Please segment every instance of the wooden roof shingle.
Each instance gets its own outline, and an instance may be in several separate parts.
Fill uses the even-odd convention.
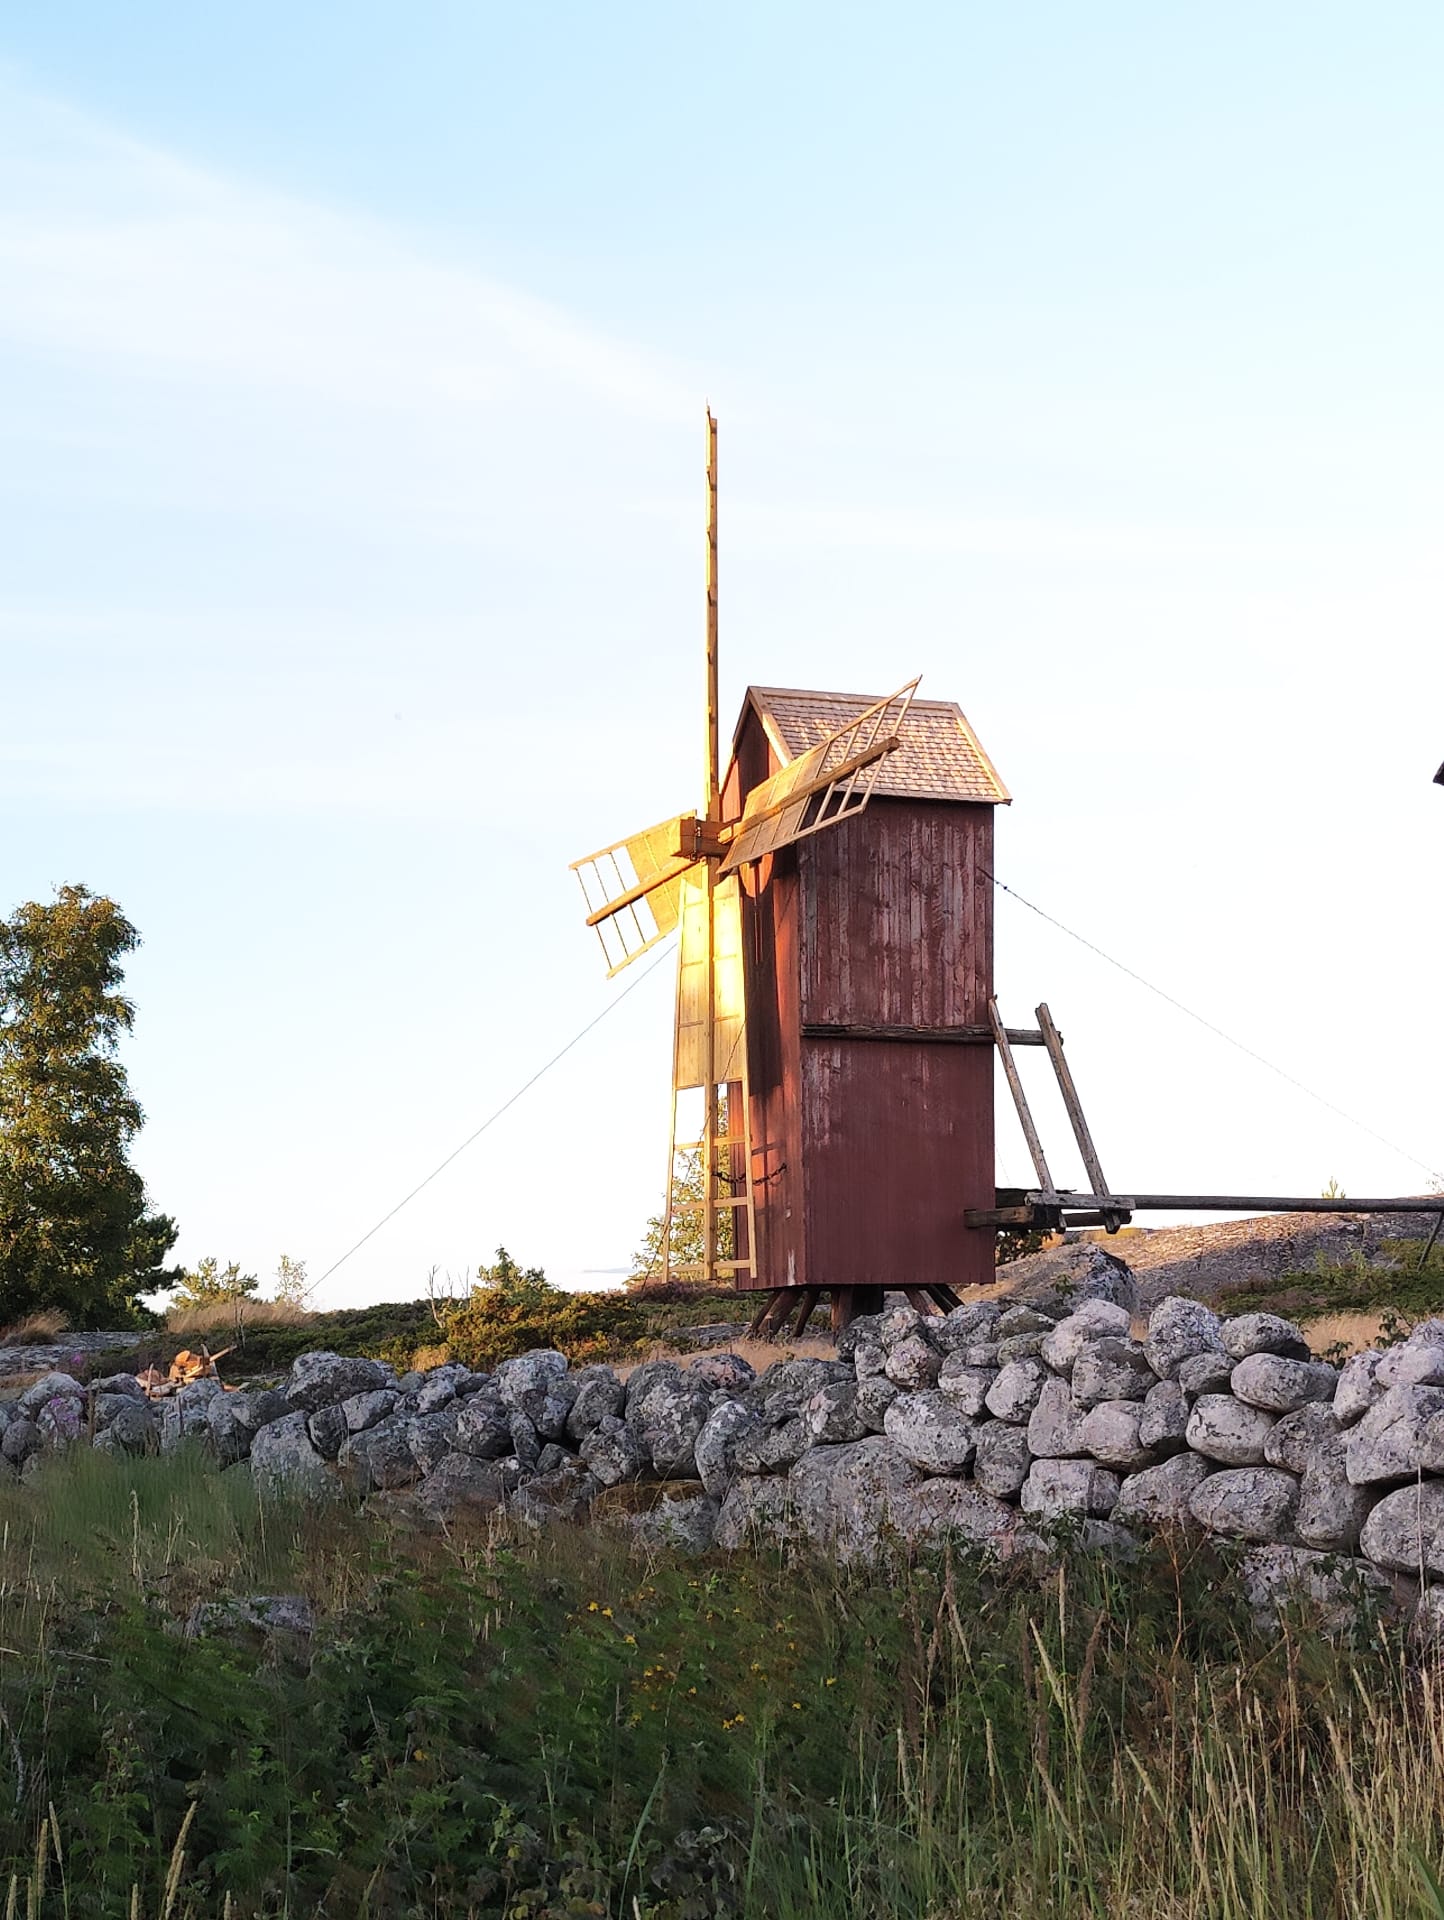
[[[898,747],[884,758],[873,791],[875,796],[1005,805],[1012,798],[958,704],[949,701],[913,699],[903,726]],[[776,752],[786,764],[858,716],[882,697],[813,690],[749,686],[737,730],[739,734],[750,708],[756,712]]]

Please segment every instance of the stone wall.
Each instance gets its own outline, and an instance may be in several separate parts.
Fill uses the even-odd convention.
[[[875,1554],[887,1542],[953,1535],[1006,1555],[1044,1545],[1040,1524],[1066,1517],[1087,1543],[1125,1547],[1140,1530],[1177,1522],[1268,1550],[1268,1565],[1308,1584],[1342,1573],[1380,1588],[1394,1575],[1444,1583],[1444,1321],[1423,1323],[1402,1344],[1333,1366],[1312,1358],[1297,1327],[1261,1312],[1222,1320],[1194,1299],[1167,1297],[1140,1323],[1128,1268],[1099,1252],[1027,1301],[980,1301],[931,1318],[900,1304],[849,1327],[834,1359],[782,1359],[760,1376],[736,1354],[644,1363],[624,1381],[605,1365],[572,1371],[560,1352],[531,1352],[482,1375],[455,1364],[403,1377],[376,1361],[308,1353],[277,1386],[226,1392],[206,1381],[154,1403],[124,1374],[86,1386],[52,1373],[0,1407],[0,1459],[28,1475],[51,1450],[88,1442],[109,1452],[167,1451],[189,1439],[264,1483],[327,1490],[344,1481],[442,1522],[467,1509],[539,1521],[628,1506],[641,1533],[696,1548],[794,1539],[848,1558]],[[652,1482],[651,1495],[623,1503],[606,1490]]]

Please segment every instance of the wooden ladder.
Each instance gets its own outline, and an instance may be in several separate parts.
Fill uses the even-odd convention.
[[[1045,1002],[1035,1009],[1041,1041],[1048,1054],[1094,1196],[1105,1200],[1112,1199],[1063,1047],[1063,1040]],[[1063,1209],[1070,1203],[1067,1193],[1058,1191],[1049,1168],[1042,1142],[1023,1087],[1008,1032],[1003,1023],[995,997],[987,1005],[994,1041],[1021,1125],[1042,1194],[1044,1207],[1056,1213],[1061,1226]],[[1132,1217],[1125,1201],[1116,1207],[1108,1206],[1070,1218],[1068,1225],[1101,1225],[1112,1235]]]
[[[714,1125],[722,1090],[713,1089],[711,1111],[706,1115],[701,1139],[678,1139],[678,1093],[674,1091],[662,1265],[664,1278],[701,1279],[710,1284],[721,1275],[756,1275],[756,1227],[749,1089],[744,1064],[744,1079],[725,1086],[726,1118],[725,1131]],[[714,1224],[715,1243],[711,1248],[704,1246],[702,1260],[673,1264],[671,1247],[679,1218],[701,1220],[704,1239],[709,1211]],[[695,1198],[678,1198],[678,1186],[694,1174],[697,1155],[703,1159],[703,1192]],[[711,1182],[711,1206],[709,1210],[706,1193]]]

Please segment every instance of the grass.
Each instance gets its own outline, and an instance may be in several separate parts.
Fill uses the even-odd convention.
[[[1385,1241],[1378,1264],[1366,1260],[1361,1253],[1344,1261],[1331,1260],[1321,1252],[1313,1270],[1286,1274],[1272,1281],[1232,1286],[1220,1292],[1220,1311],[1235,1313],[1263,1310],[1279,1313],[1303,1322],[1343,1313],[1375,1313],[1406,1324],[1444,1312],[1444,1240],[1435,1246],[1425,1261],[1426,1241]]]
[[[1444,1799],[1444,1674],[1362,1613],[1351,1646],[1331,1647],[1298,1623],[1267,1640],[1243,1616],[1225,1561],[1203,1546],[1163,1540],[1134,1568],[1072,1558],[1045,1576],[938,1556],[868,1575],[764,1555],[690,1561],[637,1554],[603,1528],[515,1538],[498,1529],[425,1536],[352,1508],[257,1504],[245,1475],[215,1475],[198,1456],[124,1462],[80,1451],[50,1465],[39,1485],[0,1491],[0,1903],[13,1879],[16,1914],[377,1920],[560,1920],[566,1915],[638,1920],[1266,1920],[1438,1920]],[[179,1630],[197,1599],[292,1590],[308,1594],[319,1621],[311,1645],[268,1644],[248,1630],[183,1639]]]
[[[232,1301],[217,1301],[197,1306],[172,1308],[164,1315],[167,1333],[187,1336],[221,1335],[229,1338],[263,1328],[305,1326],[316,1317],[291,1301],[243,1298]]]
[[[0,1345],[5,1347],[32,1344],[50,1344],[68,1330],[70,1323],[67,1315],[58,1309],[47,1309],[30,1313],[0,1328]]]

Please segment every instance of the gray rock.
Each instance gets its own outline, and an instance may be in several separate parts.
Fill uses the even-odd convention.
[[[1057,1322],[1057,1316],[1039,1311],[1037,1307],[1024,1303],[1018,1303],[1004,1308],[997,1325],[998,1338],[1003,1339],[1020,1335],[1048,1333]]]
[[[423,1377],[417,1392],[417,1410],[419,1415],[426,1416],[438,1411],[457,1397],[463,1382],[470,1371],[459,1363],[448,1363],[428,1371]]]
[[[664,1495],[651,1510],[631,1517],[630,1531],[642,1544],[693,1555],[704,1553],[712,1546],[720,1512],[720,1501],[687,1487],[670,1496]]]
[[[780,1543],[789,1537],[793,1529],[792,1502],[790,1480],[776,1476],[743,1477],[734,1482],[722,1502],[714,1535],[715,1547],[728,1551]],[[818,1450],[816,1457],[820,1457],[825,1450]]]
[[[308,1421],[308,1433],[313,1446],[324,1460],[333,1461],[338,1458],[341,1448],[348,1436],[347,1421],[340,1405],[324,1406],[310,1415]]]
[[[649,1455],[639,1435],[622,1419],[607,1417],[581,1442],[580,1454],[590,1470],[605,1487],[639,1477],[650,1465]]]
[[[159,1436],[159,1421],[152,1407],[144,1400],[127,1399],[96,1439],[95,1444],[103,1450],[115,1454],[140,1455],[157,1451]],[[248,1456],[251,1436],[238,1430],[238,1441],[241,1451],[231,1453],[228,1459],[219,1445],[215,1451],[221,1464],[225,1465]]]
[[[1427,1649],[1437,1651],[1444,1639],[1444,1586],[1426,1586],[1419,1591],[1410,1632],[1415,1641]]]
[[[602,1490],[601,1482],[578,1460],[565,1454],[561,1448],[552,1443],[544,1452],[545,1468],[507,1494],[507,1513],[535,1529],[551,1525],[572,1523],[587,1518],[593,1501]]]
[[[1382,1353],[1376,1376],[1378,1383],[1385,1389],[1402,1385],[1444,1385],[1444,1346],[1432,1337],[1421,1339],[1412,1334],[1407,1341]]]
[[[285,1416],[289,1409],[284,1393],[274,1388],[241,1389],[222,1396],[236,1423],[253,1434],[262,1427]],[[216,1403],[213,1401],[207,1417],[212,1417]]]
[[[1212,1460],[1231,1467],[1258,1465],[1264,1461],[1267,1438],[1277,1417],[1263,1409],[1248,1406],[1226,1394],[1204,1394],[1197,1399],[1191,1411],[1186,1432],[1188,1447]]]
[[[543,1443],[536,1427],[526,1414],[520,1411],[512,1411],[509,1416],[510,1454],[516,1460],[518,1467],[525,1476],[538,1471]]]
[[[877,1318],[876,1340],[889,1355],[894,1348],[905,1341],[919,1336],[930,1338],[929,1327],[937,1322],[938,1316],[924,1315],[911,1306],[899,1302],[888,1307]]]
[[[357,1394],[386,1388],[392,1385],[392,1375],[382,1364],[370,1359],[340,1356],[329,1352],[315,1352],[298,1356],[283,1391],[292,1411],[312,1413],[326,1407],[337,1405]]]
[[[383,1389],[356,1395],[342,1403],[340,1408],[348,1433],[358,1433],[378,1424],[396,1409],[400,1397],[395,1390]]]
[[[710,1353],[689,1363],[683,1376],[690,1385],[711,1392],[721,1391],[733,1396],[742,1394],[756,1381],[755,1369],[741,1356],[730,1352]]]
[[[398,1414],[351,1434],[342,1447],[339,1462],[343,1469],[354,1473],[360,1491],[369,1492],[379,1489],[394,1489],[411,1485],[421,1477],[422,1468],[410,1443],[413,1423]]]
[[[1156,1457],[1150,1448],[1141,1442],[1140,1429],[1144,1414],[1144,1402],[1119,1400],[1099,1402],[1088,1411],[1083,1421],[1081,1435],[1084,1451],[1104,1465],[1123,1473],[1134,1472],[1152,1463]]]
[[[1391,1570],[1436,1579],[1444,1575],[1444,1482],[1424,1481],[1386,1493],[1372,1509],[1363,1524],[1360,1536],[1361,1551],[1372,1563]]]
[[[207,1410],[210,1445],[219,1464],[224,1467],[236,1464],[249,1457],[253,1431],[239,1419],[233,1404],[240,1396],[236,1394],[224,1394],[211,1401]],[[130,1407],[141,1406],[146,1416],[147,1445],[158,1443],[159,1423],[150,1407],[141,1402],[131,1402]],[[143,1451],[144,1447],[126,1447],[126,1451]]]
[[[1209,1476],[1196,1490],[1189,1504],[1193,1518],[1212,1533],[1259,1542],[1286,1541],[1291,1537],[1299,1483],[1291,1474],[1265,1466],[1228,1468]]]
[[[853,1362],[857,1378],[861,1380],[873,1377],[885,1377],[887,1355],[879,1345],[861,1344],[854,1351]]]
[[[798,1413],[809,1398],[823,1386],[839,1381],[850,1381],[856,1376],[847,1364],[808,1358],[778,1361],[760,1375],[746,1396],[748,1403],[760,1411]]]
[[[308,1493],[318,1493],[335,1489],[324,1459],[311,1442],[306,1411],[299,1409],[278,1420],[268,1423],[253,1436],[250,1455],[251,1471],[258,1487],[267,1491],[292,1490]]]
[[[1180,1296],[1167,1296],[1151,1311],[1145,1343],[1145,1351],[1151,1367],[1161,1378],[1175,1379],[1185,1361],[1206,1354],[1224,1354],[1218,1315],[1200,1302]],[[1217,1382],[1211,1380],[1207,1390],[1211,1390]]]
[[[1334,1410],[1342,1426],[1354,1425],[1383,1394],[1387,1389],[1377,1376],[1386,1355],[1370,1350],[1352,1356],[1345,1364],[1339,1376],[1334,1399]]]
[[[805,1404],[801,1417],[812,1445],[844,1444],[864,1438],[870,1430],[869,1424],[860,1414],[858,1404],[858,1387],[854,1383],[838,1382],[822,1388]]]
[[[1249,1404],[1279,1413],[1289,1413],[1311,1402],[1332,1402],[1339,1377],[1332,1367],[1320,1362],[1294,1360],[1266,1352],[1258,1352],[1248,1356],[1236,1365],[1231,1376],[1230,1389],[1235,1397]]]
[[[1049,1377],[1047,1369],[1039,1359],[1032,1358],[1011,1361],[1002,1367],[985,1397],[985,1406],[995,1417],[1012,1424],[1023,1425],[1027,1424]]]
[[[1221,1347],[1216,1350],[1208,1350],[1188,1357],[1179,1364],[1176,1379],[1187,1398],[1193,1399],[1207,1393],[1223,1393],[1228,1391],[1235,1362]]]
[[[892,1515],[897,1532],[909,1542],[957,1538],[1004,1555],[1011,1551],[1020,1534],[1017,1510],[969,1480],[953,1477],[933,1477],[903,1489],[893,1500]]]
[[[534,1471],[534,1478],[545,1478],[553,1475],[562,1467],[575,1467],[582,1471],[586,1471],[569,1451],[558,1443],[548,1442],[540,1448]]]
[[[698,1478],[708,1496],[721,1500],[737,1476],[736,1449],[740,1436],[751,1424],[754,1417],[741,1402],[727,1401],[711,1410],[693,1445]]]
[[[794,1528],[801,1538],[845,1561],[874,1558],[884,1544],[901,1532],[899,1505],[922,1478],[919,1472],[888,1438],[872,1436],[847,1445],[814,1449],[795,1465],[787,1483]]]
[[[976,1427],[943,1393],[935,1389],[900,1394],[887,1409],[883,1432],[907,1463],[928,1474],[949,1474],[965,1472],[975,1450]]]
[[[880,1314],[857,1315],[836,1338],[835,1349],[838,1359],[844,1362],[852,1361],[860,1348],[869,1347],[881,1350]]]
[[[455,1448],[476,1458],[487,1460],[505,1457],[512,1451],[511,1416],[498,1398],[490,1391],[469,1396],[460,1402],[454,1430]]]
[[[1184,1451],[1124,1478],[1113,1515],[1121,1523],[1174,1524],[1189,1519],[1192,1496],[1214,1470],[1212,1463],[1199,1454]]]
[[[933,1323],[930,1332],[935,1344],[946,1354],[958,1353],[967,1347],[995,1340],[1002,1312],[1000,1304],[994,1300],[962,1304]]]
[[[1037,1333],[1010,1336],[996,1343],[996,1361],[1001,1366],[1018,1360],[1031,1359],[1040,1357],[1047,1336]]]
[[[1354,1486],[1386,1483],[1414,1477],[1422,1466],[1425,1434],[1430,1420],[1444,1408],[1444,1389],[1426,1386],[1403,1386],[1388,1389],[1346,1433],[1345,1452],[1348,1478]]]
[[[660,1382],[667,1382],[675,1386],[681,1382],[681,1370],[677,1363],[669,1360],[643,1362],[633,1369],[626,1381],[623,1417],[631,1421],[652,1388]]]
[[[528,1402],[534,1396],[545,1396],[567,1372],[568,1364],[565,1355],[553,1349],[534,1349],[502,1361],[496,1370],[495,1386],[504,1404],[514,1411],[530,1412]]]
[[[91,1402],[91,1418],[95,1433],[103,1432],[118,1415],[137,1406],[147,1406],[146,1401],[127,1394],[97,1393]]]
[[[713,1408],[708,1393],[689,1387],[684,1379],[677,1383],[659,1382],[646,1394],[633,1427],[648,1452],[653,1469],[663,1478],[696,1479],[695,1443]]]
[[[1079,1355],[1072,1372],[1073,1397],[1080,1406],[1087,1408],[1106,1400],[1141,1400],[1157,1381],[1140,1343],[1130,1340],[1107,1337],[1087,1344]]]
[[[23,1416],[9,1423],[0,1439],[0,1456],[13,1467],[19,1468],[33,1456],[38,1455],[43,1443],[39,1429],[35,1421]]]
[[[985,1410],[986,1396],[998,1375],[996,1369],[978,1368],[965,1365],[961,1355],[954,1353],[945,1357],[937,1382],[938,1387],[966,1417],[979,1418]]]
[[[484,1514],[502,1508],[519,1482],[515,1462],[507,1460],[483,1460],[467,1453],[451,1453],[423,1477],[415,1487],[413,1497],[417,1506],[434,1519],[444,1523],[465,1514]]]
[[[1041,1356],[1050,1368],[1061,1374],[1070,1374],[1079,1356],[1088,1344],[1101,1338],[1127,1338],[1132,1318],[1126,1309],[1106,1300],[1094,1299],[1085,1301],[1071,1314],[1056,1323],[1043,1342],[1040,1350]]]
[[[1388,1579],[1362,1560],[1340,1558],[1337,1554],[1275,1544],[1252,1548],[1238,1560],[1238,1577],[1246,1600],[1260,1625],[1271,1625],[1288,1612],[1301,1612],[1312,1630],[1334,1638],[1391,1603],[1393,1587]]]
[[[1035,1459],[1021,1493],[1021,1504],[1024,1512],[1048,1518],[1071,1514],[1103,1518],[1114,1510],[1120,1491],[1120,1476],[1086,1459]]]
[[[736,1449],[736,1465],[744,1475],[787,1472],[802,1456],[810,1445],[809,1435],[799,1412],[791,1411],[785,1404],[777,1407],[769,1405],[754,1415],[748,1427],[739,1434]]]
[[[450,1452],[459,1451],[456,1435],[462,1404],[454,1397],[408,1423],[407,1440],[414,1460],[423,1475],[432,1472]]]
[[[1027,1425],[1028,1449],[1037,1458],[1062,1458],[1083,1455],[1086,1451],[1082,1439],[1082,1429],[1086,1414],[1073,1400],[1068,1382],[1060,1378],[1051,1378],[1045,1381]]]
[[[1301,1475],[1324,1452],[1333,1451],[1342,1467],[1343,1457],[1343,1432],[1331,1405],[1315,1400],[1281,1416],[1265,1438],[1264,1457],[1267,1464]]]
[[[1303,1469],[1294,1526],[1298,1539],[1311,1548],[1351,1554],[1356,1553],[1361,1529],[1378,1496],[1374,1487],[1354,1487],[1347,1478],[1342,1439],[1329,1444]]]
[[[58,1394],[48,1400],[36,1410],[33,1417],[45,1445],[52,1450],[64,1449],[87,1437],[87,1407],[83,1397]]]
[[[1256,1353],[1268,1353],[1304,1361],[1310,1358],[1310,1350],[1298,1327],[1276,1315],[1254,1311],[1222,1321],[1218,1335],[1227,1351],[1236,1362]]]
[[[303,1639],[313,1633],[315,1624],[314,1610],[309,1600],[301,1594],[276,1595],[231,1596],[221,1600],[198,1601],[191,1609],[183,1629],[184,1637],[189,1639],[211,1634],[247,1630]]]
[[[23,1415],[32,1418],[52,1400],[58,1397],[74,1397],[81,1400],[85,1398],[85,1388],[71,1375],[53,1371],[46,1373],[21,1392],[18,1405]]]
[[[576,1390],[567,1417],[566,1436],[576,1447],[606,1417],[621,1417],[625,1406],[626,1388],[609,1366],[598,1365],[581,1370],[572,1378]]]
[[[1026,1428],[998,1421],[987,1421],[977,1429],[972,1476],[977,1486],[988,1494],[1004,1499],[1018,1495],[1027,1478],[1033,1459],[1028,1446]]]
[[[1188,1402],[1177,1379],[1161,1379],[1148,1392],[1143,1400],[1138,1432],[1139,1443],[1159,1455],[1174,1453],[1185,1447],[1189,1408]]]
[[[1140,1306],[1137,1286],[1127,1265],[1093,1241],[1063,1244],[1011,1262],[999,1269],[998,1279],[1012,1286],[1012,1298],[1025,1300],[1061,1317],[1087,1299],[1102,1298],[1126,1308],[1132,1315]]]
[[[958,1350],[962,1361],[969,1367],[989,1369],[995,1371],[1002,1365],[1000,1343],[995,1341],[970,1344]]]
[[[141,1401],[147,1401],[147,1395],[138,1378],[134,1374],[119,1373],[91,1382],[90,1391],[94,1397],[120,1395]]]
[[[937,1383],[941,1362],[941,1355],[937,1347],[919,1332],[899,1342],[887,1352],[884,1370],[887,1378],[903,1392],[908,1393],[930,1388]]]
[[[856,1405],[859,1417],[870,1432],[880,1434],[884,1431],[887,1407],[898,1397],[899,1390],[882,1375],[859,1380]]]

